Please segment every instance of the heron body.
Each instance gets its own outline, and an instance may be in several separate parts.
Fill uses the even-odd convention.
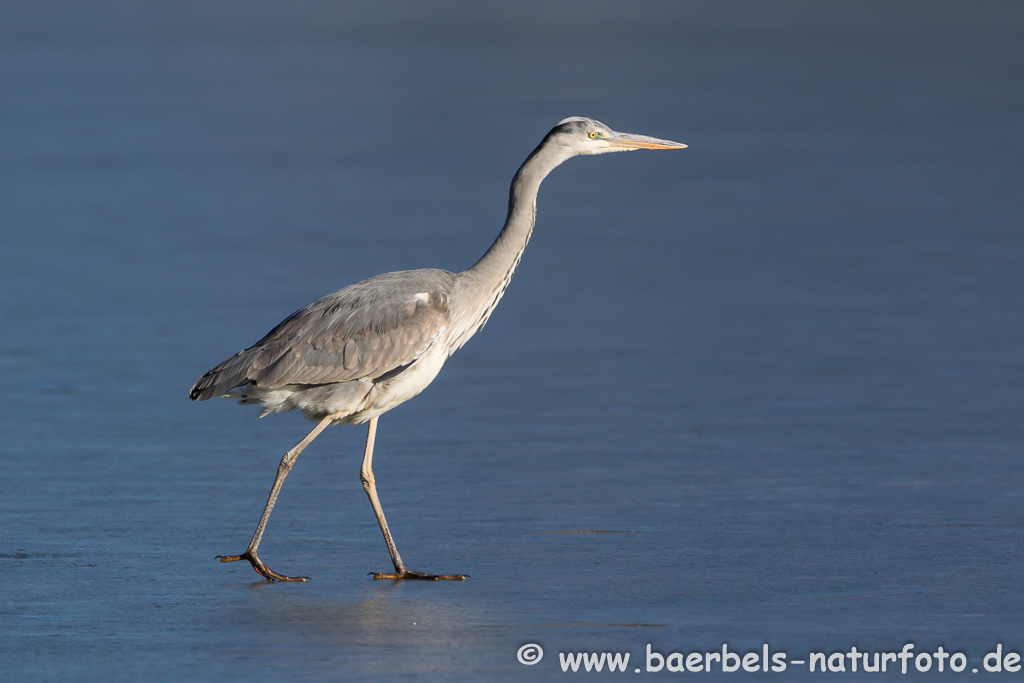
[[[638,149],[673,149],[686,147],[679,143],[615,131],[592,119],[573,116],[558,123],[525,161],[511,183],[507,221],[493,244],[476,264],[460,274],[434,268],[382,274],[336,291],[293,313],[254,345],[225,360],[198,379],[189,395],[195,401],[221,396],[263,406],[260,415],[297,409],[318,424],[302,442],[285,454],[262,518],[245,554],[221,557],[222,561],[249,560],[255,570],[269,580],[303,580],[268,570],[256,552],[280,488],[299,453],[328,425],[370,422],[361,477],[391,554],[395,573],[373,575],[377,578],[465,579],[464,575],[430,575],[406,569],[396,549],[378,500],[371,465],[378,416],[420,393],[433,381],[449,356],[466,343],[486,323],[516,270],[534,228],[538,187],[550,171],[572,156]]]
[[[297,409],[316,422],[330,415],[334,424],[363,423],[420,393],[438,373],[448,355],[447,332],[451,322],[449,295],[456,275],[444,270],[427,269],[383,274],[352,285],[317,300],[287,318],[258,343],[212,369],[197,382],[191,396],[199,401],[219,394],[241,399],[242,404],[262,404],[261,415]]]

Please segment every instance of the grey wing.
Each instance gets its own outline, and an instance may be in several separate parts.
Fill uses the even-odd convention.
[[[204,400],[221,395],[237,386],[253,384],[267,388],[275,388],[290,384],[325,384],[365,378],[378,379],[402,369],[412,363],[430,347],[446,329],[450,318],[448,292],[455,275],[443,270],[420,270],[385,274],[350,286],[319,299],[288,317],[256,344],[219,364],[197,380],[190,393],[192,400]]]

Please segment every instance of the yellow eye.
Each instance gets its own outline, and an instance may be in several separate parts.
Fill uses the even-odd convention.
[[[589,134],[589,138],[591,139],[595,139],[598,135],[597,131],[591,131]]]

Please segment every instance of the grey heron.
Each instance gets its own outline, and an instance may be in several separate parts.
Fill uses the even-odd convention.
[[[369,423],[360,476],[388,548],[395,572],[372,574],[377,579],[465,580],[464,574],[428,574],[407,569],[397,549],[378,497],[371,463],[378,416],[424,391],[449,357],[485,325],[514,274],[534,227],[538,189],[543,179],[557,166],[573,156],[642,149],[680,149],[687,145],[651,137],[618,132],[591,118],[570,117],[558,123],[522,164],[511,182],[507,218],[496,240],[476,264],[459,274],[439,269],[423,269],[382,274],[338,290],[293,313],[252,346],[232,356],[201,376],[190,390],[191,400],[204,400],[220,396],[262,406],[261,415],[298,409],[317,424],[302,441],[284,454],[264,510],[245,553],[218,557],[223,562],[246,560],[268,581],[303,581],[308,577],[291,577],[270,570],[256,553],[280,490],[298,455],[329,425]]]

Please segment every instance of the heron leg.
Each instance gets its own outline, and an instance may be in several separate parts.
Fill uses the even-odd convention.
[[[254,570],[269,581],[305,581],[310,577],[292,577],[284,575],[269,569],[257,555],[257,551],[270,516],[285,479],[292,468],[298,456],[332,421],[333,417],[329,416],[319,422],[303,440],[284,454],[280,464],[267,502],[254,534],[245,552],[239,555],[223,556],[216,556],[223,562],[246,560],[250,562]]]
[[[389,551],[395,569],[395,573],[380,573],[370,572],[374,579],[403,579],[440,580],[464,580],[470,577],[462,574],[450,575],[435,575],[409,570],[405,567],[391,534],[376,490],[375,481],[372,469],[372,458],[378,417],[374,417],[369,421],[366,445],[360,476],[361,481],[372,506]]]

